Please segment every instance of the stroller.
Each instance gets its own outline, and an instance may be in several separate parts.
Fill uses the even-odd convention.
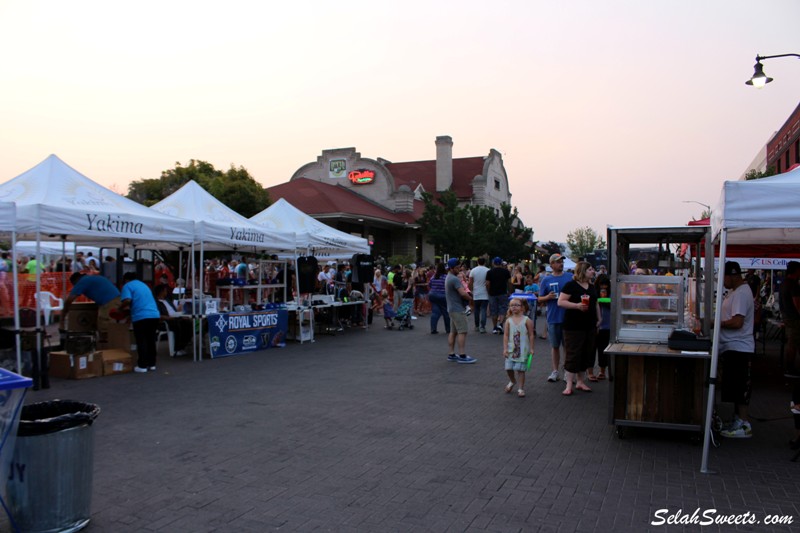
[[[413,325],[411,321],[414,302],[414,298],[403,298],[397,310],[395,310],[395,316],[394,318],[399,324],[398,330],[403,330],[404,328],[413,329]]]

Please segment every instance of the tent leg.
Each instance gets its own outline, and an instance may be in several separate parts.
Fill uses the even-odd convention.
[[[710,444],[712,418],[715,401],[715,387],[719,354],[719,325],[721,321],[722,301],[722,297],[724,290],[724,276],[721,274],[724,267],[726,255],[727,235],[727,229],[723,228],[721,233],[720,250],[720,261],[719,259],[720,270],[716,281],[717,289],[711,359],[710,366],[709,389],[704,427],[704,439],[700,473],[708,474],[717,473],[708,469],[708,463]],[[706,272],[706,280],[714,274]]]

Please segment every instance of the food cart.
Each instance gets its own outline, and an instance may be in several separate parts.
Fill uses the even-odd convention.
[[[615,426],[618,437],[623,438],[627,427],[647,427],[702,432],[707,394],[707,379],[710,353],[703,351],[682,351],[668,348],[668,340],[675,330],[691,330],[700,338],[708,337],[712,316],[713,285],[713,249],[708,226],[685,226],[649,228],[609,228],[608,235],[612,304],[611,341],[605,352],[609,354],[613,380],[609,398],[609,423]],[[631,263],[643,246],[649,246],[648,267],[656,269],[660,275],[635,275],[631,270]],[[686,253],[674,254],[671,246]],[[712,282],[706,283],[703,276],[709,276]]]

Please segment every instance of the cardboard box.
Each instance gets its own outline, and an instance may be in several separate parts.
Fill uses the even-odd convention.
[[[98,306],[94,303],[73,303],[70,307],[66,320],[66,327],[69,332],[93,332],[97,330],[97,320]]]
[[[103,373],[102,352],[95,352],[83,355],[75,355],[64,352],[50,352],[49,376],[67,379],[83,379],[95,377],[101,377]]]
[[[132,332],[128,323],[109,323],[107,331],[99,331],[98,349],[102,350],[111,349],[120,349],[129,352],[131,348],[131,345],[135,343]]]
[[[83,355],[94,352],[96,349],[96,344],[95,335],[92,333],[71,333],[66,336],[63,341],[63,351],[75,355]]]
[[[132,372],[133,368],[133,359],[129,352],[119,349],[102,350],[103,375],[106,376]]]

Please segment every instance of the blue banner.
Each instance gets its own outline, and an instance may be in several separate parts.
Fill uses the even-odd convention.
[[[284,346],[288,322],[288,311],[284,309],[242,313],[209,314],[207,318],[209,334],[210,353],[212,358],[222,357]]]

